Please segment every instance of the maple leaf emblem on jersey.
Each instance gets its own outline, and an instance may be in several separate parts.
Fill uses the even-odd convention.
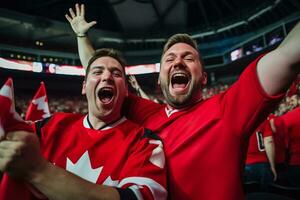
[[[95,169],[92,169],[90,158],[87,150],[85,153],[80,157],[78,161],[74,163],[69,159],[67,158],[66,170],[84,179],[93,183],[96,183],[100,175],[103,168],[103,166],[100,167]]]

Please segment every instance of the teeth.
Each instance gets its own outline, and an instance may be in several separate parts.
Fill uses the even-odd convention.
[[[187,75],[183,73],[177,73],[172,76],[174,77],[179,77],[184,76],[182,77],[187,77]]]
[[[112,88],[104,87],[106,88],[102,88],[99,90],[104,91],[112,91]]]

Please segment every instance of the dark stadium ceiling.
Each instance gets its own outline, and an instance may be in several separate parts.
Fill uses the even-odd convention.
[[[76,51],[76,40],[64,16],[70,7],[74,7],[75,3],[85,3],[86,7],[86,17],[87,21],[96,20],[98,23],[94,29],[89,33],[94,43],[98,47],[117,44],[122,48],[143,44],[147,43],[146,48],[155,48],[160,47],[162,42],[171,34],[178,32],[187,32],[194,35],[199,40],[208,38],[218,34],[218,38],[235,36],[250,31],[254,31],[275,21],[280,20],[289,15],[294,14],[299,14],[300,8],[300,0],[88,0],[84,1],[64,0],[7,0],[1,2],[0,17],[0,35],[1,39],[0,43],[12,44],[30,47],[37,40],[41,41],[45,44],[43,48],[56,49],[68,51]]]

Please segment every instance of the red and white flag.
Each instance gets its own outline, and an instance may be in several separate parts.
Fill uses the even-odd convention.
[[[33,132],[32,127],[23,120],[15,110],[14,97],[13,86],[13,82],[11,78],[9,78],[4,85],[0,90],[0,135],[2,136],[6,133],[12,131],[16,131],[21,130]],[[8,176],[8,174],[4,173],[0,185],[0,200],[5,199],[26,199],[30,194],[25,186],[22,182],[16,181]]]
[[[21,130],[33,132],[32,127],[23,120],[20,116],[15,110],[14,96],[13,87],[13,82],[11,78],[9,78],[0,90],[0,136],[3,136],[6,132]]]
[[[48,100],[44,83],[42,81],[40,87],[41,88],[39,88],[29,106],[28,107],[25,118],[26,121],[35,121],[40,120],[46,118],[50,116],[50,113],[48,104]]]

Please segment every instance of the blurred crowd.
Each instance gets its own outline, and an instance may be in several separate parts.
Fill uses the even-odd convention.
[[[81,113],[86,113],[88,112],[87,107],[87,102],[83,96],[65,96],[61,97],[61,95],[50,95],[52,96],[48,96],[48,101],[49,109],[51,114],[57,112]],[[24,118],[25,115],[28,107],[33,97],[25,95],[20,95],[22,96],[16,96],[16,109],[21,115]]]
[[[57,95],[48,96],[48,101],[50,113],[60,112],[81,113],[87,113],[87,103],[84,97],[80,95],[74,95],[70,96],[66,95],[63,96],[59,94]],[[278,107],[274,112],[275,116],[280,116],[286,113],[296,107],[300,105],[300,77],[293,84],[289,90],[285,98],[281,102]],[[134,90],[133,93],[140,96],[154,101],[160,103],[165,103],[165,100],[161,92],[145,93],[142,88],[137,82],[134,76],[130,76],[129,82]],[[222,92],[226,91],[230,86],[229,84],[220,83],[210,86],[206,86],[202,91],[203,99],[207,99],[213,96]],[[32,99],[32,96],[24,95],[16,96],[16,107],[21,116],[25,116],[26,111],[29,104]]]

